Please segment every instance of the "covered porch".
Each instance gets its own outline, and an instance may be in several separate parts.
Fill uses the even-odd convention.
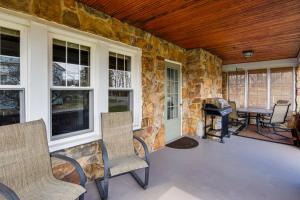
[[[300,2],[295,0],[285,1],[260,0],[248,2],[232,1],[149,1],[63,0],[0,0],[0,128],[41,120],[45,128],[47,154],[67,156],[77,161],[87,179],[85,199],[95,200],[101,198],[94,182],[104,176],[105,168],[103,154],[104,132],[103,113],[131,113],[130,134],[144,141],[150,153],[151,166],[148,190],[140,189],[132,178],[126,175],[109,179],[109,199],[189,199],[194,200],[235,199],[299,199],[300,171],[299,151],[300,139],[299,95],[300,33]],[[51,169],[56,179],[78,184],[80,180],[75,169],[70,163],[51,157]],[[227,109],[229,132],[223,125],[219,117],[208,116],[208,123],[214,118],[214,123],[206,127],[206,107],[210,101],[222,102],[214,105],[220,114],[223,109]],[[175,149],[165,146],[184,137],[195,139],[199,143],[197,147],[190,149]],[[275,111],[283,100],[286,107],[281,120],[274,122]],[[285,127],[284,137],[274,135],[273,124]],[[232,131],[236,126],[235,122],[243,113],[248,115],[239,125],[238,131]],[[144,158],[143,148],[134,141],[135,153]],[[3,142],[3,151],[9,150],[7,144],[14,140],[8,134],[9,142]],[[212,129],[216,135],[204,139],[206,131]],[[225,129],[224,144],[219,143],[222,134]],[[0,165],[0,172],[7,168],[6,164]],[[0,184],[6,180],[0,173]],[[23,144],[21,136],[16,139]],[[122,147],[116,151],[122,154]],[[6,137],[3,130],[0,136]],[[237,113],[235,117],[228,113]]]

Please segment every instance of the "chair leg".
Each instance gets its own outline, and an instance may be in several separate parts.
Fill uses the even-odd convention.
[[[137,172],[131,171],[130,173],[131,175],[136,181],[143,189],[147,189],[148,184],[149,180],[149,172],[150,170],[148,166],[146,169],[145,167],[145,176],[144,183],[140,178],[136,173]]]
[[[272,126],[273,130],[273,134],[280,136],[287,139],[292,139],[292,138],[282,135],[278,133],[280,131],[277,131],[275,126]]]
[[[108,190],[109,182],[109,178],[107,177],[105,177],[101,179],[96,179],[95,181],[101,198],[101,200],[107,200],[108,196]]]

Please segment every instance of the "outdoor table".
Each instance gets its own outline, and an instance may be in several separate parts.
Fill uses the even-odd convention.
[[[253,108],[254,107],[250,108],[240,108],[236,110],[240,113],[245,113],[246,115],[246,123],[245,127],[246,129],[248,125],[250,120],[249,121],[250,115],[250,113],[256,114],[256,127],[257,133],[261,134],[260,133],[259,128],[259,119],[261,115],[271,115],[273,111],[272,109],[257,108]]]

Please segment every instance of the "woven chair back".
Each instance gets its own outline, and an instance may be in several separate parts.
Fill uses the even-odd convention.
[[[107,149],[109,159],[115,159],[132,155],[134,155],[133,135],[132,116],[132,112],[112,112],[110,113],[101,113],[101,117],[102,137]]]
[[[26,189],[29,185],[46,177],[53,176],[52,171],[46,135],[46,130],[44,122],[41,120],[5,126],[0,126],[0,182],[8,186],[16,192]]]
[[[289,108],[290,104],[275,104],[273,110],[272,116],[270,120],[270,123],[274,124],[275,123],[284,123],[286,120],[287,115]]]

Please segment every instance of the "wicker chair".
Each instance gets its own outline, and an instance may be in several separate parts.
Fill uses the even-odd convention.
[[[102,136],[102,140],[100,140],[100,143],[104,165],[104,177],[95,180],[101,197],[104,200],[108,199],[108,182],[110,177],[118,176],[123,174],[130,173],[132,176],[142,188],[146,189],[148,184],[149,174],[149,169],[150,165],[149,154],[147,147],[143,140],[137,137],[133,136],[132,117],[131,112],[116,112],[112,113],[102,113],[101,116]],[[134,148],[133,140],[135,139],[141,143],[144,149],[145,156],[144,158],[140,158]],[[145,178],[144,183],[134,171],[138,169],[145,169]]]
[[[80,185],[82,186],[58,180],[53,177],[50,156],[48,150],[45,125],[42,120],[25,123],[5,126],[0,127],[0,199],[17,200],[67,200],[84,199],[85,188],[84,187],[86,180],[85,174],[79,164],[74,160],[68,157],[62,155],[54,154],[51,156],[70,162],[76,169],[80,176]]]
[[[263,115],[259,117],[259,127],[262,126],[260,127],[266,128],[273,129],[272,133],[283,137],[287,137],[279,134],[277,133],[280,132],[291,131],[291,129],[290,129],[285,125],[290,105],[289,103],[279,102],[274,105],[272,114],[270,115],[272,116],[263,116]],[[261,132],[260,130],[257,131]]]
[[[229,105],[231,106],[232,110],[232,111],[229,115],[229,122],[232,126],[236,126],[237,128],[235,132],[234,133],[234,134],[238,134],[239,131],[245,127],[246,127],[247,120],[247,116],[246,115],[242,115],[237,112],[237,107],[235,102],[233,101],[229,101]]]

